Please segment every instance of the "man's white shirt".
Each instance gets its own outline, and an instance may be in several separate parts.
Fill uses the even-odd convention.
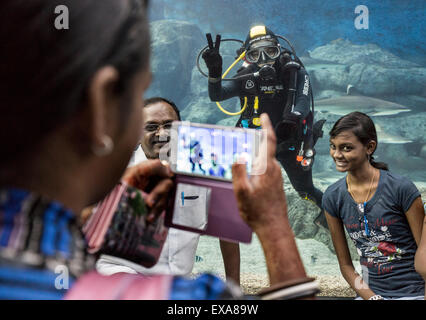
[[[192,270],[194,264],[196,251],[199,239],[199,234],[176,229],[174,228],[169,228],[167,237],[158,261],[153,267],[147,268],[127,260],[112,256],[102,254],[96,264],[96,268],[98,272],[105,275],[109,275],[121,272],[131,273],[154,274],[188,275]],[[198,198],[190,202],[186,205],[175,206],[175,210],[185,210],[185,213],[191,213],[191,215],[196,215],[205,216],[207,212],[207,205],[206,198],[196,186],[185,185],[185,194],[199,194]],[[139,145],[134,153],[132,158],[129,163],[130,167],[148,159]]]

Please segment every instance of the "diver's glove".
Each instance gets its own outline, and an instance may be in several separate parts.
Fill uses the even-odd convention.
[[[219,52],[221,36],[217,34],[214,46],[210,32],[206,36],[209,48],[203,52],[202,57],[204,60],[209,71],[209,78],[221,78],[222,72],[222,58]]]
[[[298,139],[299,133],[302,128],[302,123],[303,119],[301,113],[297,111],[286,113],[284,118],[281,122],[277,124],[275,129],[277,137],[281,140],[287,140],[291,138]]]

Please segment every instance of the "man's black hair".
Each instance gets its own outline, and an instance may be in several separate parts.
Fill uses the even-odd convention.
[[[172,101],[162,97],[151,97],[153,98],[145,99],[144,103],[144,107],[159,102],[164,102],[170,105],[174,110],[176,114],[179,121],[181,121],[180,111],[179,110],[175,103]]]

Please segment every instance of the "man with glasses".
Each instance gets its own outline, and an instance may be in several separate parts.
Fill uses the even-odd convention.
[[[96,262],[97,269],[100,273],[109,275],[120,272],[150,274],[189,275],[193,268],[199,238],[199,234],[176,229],[170,227],[167,238],[157,264],[150,268],[146,268],[131,262],[115,257],[104,255]],[[170,141],[170,131],[173,121],[181,121],[180,112],[176,105],[170,100],[160,97],[145,99],[143,113],[143,134],[140,141],[140,146],[136,149],[129,165],[135,165],[142,161],[149,159],[158,159],[162,148]],[[225,272],[227,280],[231,279],[240,286],[240,254],[238,244],[220,240],[220,245],[225,268]],[[177,208],[186,212],[190,211],[204,216],[207,209],[205,199],[197,186],[185,185],[184,190],[187,195],[184,206]]]
[[[209,73],[208,86],[210,100],[215,101],[221,101],[234,97],[239,97],[242,105],[247,101],[247,106],[237,122],[236,127],[260,128],[258,120],[261,113],[268,113],[277,135],[277,158],[285,170],[293,186],[302,198],[313,201],[321,210],[320,214],[315,220],[316,224],[328,228],[322,208],[322,192],[313,186],[312,175],[312,167],[315,153],[314,148],[316,141],[322,134],[321,128],[324,120],[319,121],[314,126],[313,115],[311,104],[312,94],[309,77],[299,59],[290,51],[280,46],[278,38],[273,32],[263,25],[252,27],[243,46],[238,54],[245,52],[243,65],[234,77],[228,80],[222,80],[222,58],[219,52],[220,42],[220,35],[216,36],[214,45],[210,34],[206,34],[209,48],[203,52],[202,56],[206,63]]]

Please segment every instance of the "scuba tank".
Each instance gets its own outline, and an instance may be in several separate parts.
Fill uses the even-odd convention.
[[[311,96],[310,112],[297,129],[296,135],[297,139],[300,143],[296,157],[296,161],[299,162],[303,169],[307,171],[311,169],[314,161],[315,151],[314,147],[319,137],[323,136],[322,127],[326,120],[320,120],[312,125],[309,124],[313,122],[314,108],[314,104],[312,88],[313,87],[309,86],[309,92]],[[287,113],[294,113],[297,88],[297,72],[300,68],[304,68],[303,64],[297,56],[293,59],[287,52],[284,56],[284,61],[288,61],[284,64],[283,68],[289,72],[289,86],[287,99],[282,118],[285,119]],[[277,133],[285,127],[285,122],[281,122],[275,128]]]
[[[313,147],[312,135],[309,131],[308,121],[311,114],[309,114],[296,129],[296,141],[301,141],[297,152],[296,159],[300,164],[304,170],[309,170],[312,166],[315,153]],[[302,67],[301,64],[291,59],[289,56],[284,58],[289,61],[282,66],[283,70],[289,73],[289,85],[287,99],[282,118],[285,119],[277,125],[275,129],[278,135],[282,131],[286,130],[285,126],[286,126],[285,120],[287,115],[295,112],[296,93],[297,91],[297,71]]]

